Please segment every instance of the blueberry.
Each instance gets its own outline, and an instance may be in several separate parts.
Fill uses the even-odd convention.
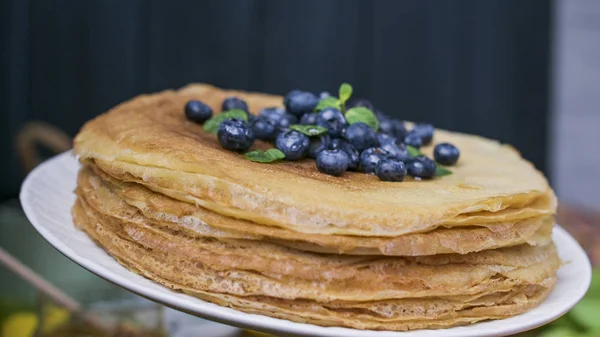
[[[407,170],[409,174],[415,177],[424,178],[432,178],[435,174],[436,168],[436,164],[432,159],[422,155],[420,155],[409,160],[407,164]]]
[[[377,137],[380,144],[382,144],[382,145],[386,143],[391,142],[395,143],[397,140],[398,139],[394,137],[387,134],[381,133],[377,133]]]
[[[222,103],[222,111],[226,111],[234,109],[240,109],[245,111],[248,112],[248,107],[246,102],[242,99],[238,97],[234,96],[228,96]]]
[[[349,159],[347,153],[339,149],[327,149],[320,152],[317,156],[316,161],[316,165],[319,172],[334,176],[341,176],[347,170],[349,163]]]
[[[348,142],[343,139],[337,138],[332,140],[329,144],[328,148],[333,149],[338,149],[343,150],[347,154],[349,158],[349,162],[348,169],[351,170],[358,170],[360,163],[360,152],[353,146]]]
[[[379,142],[376,134],[367,124],[360,122],[349,125],[346,130],[345,137],[351,145],[352,144],[359,152],[369,148],[379,146]]]
[[[379,161],[376,166],[375,172],[379,179],[383,181],[392,181],[399,182],[403,180],[407,173],[407,169],[404,163],[396,158],[384,158]]]
[[[313,112],[311,112],[303,114],[300,120],[300,124],[305,125],[316,125],[317,121],[318,114]]]
[[[408,133],[404,122],[400,120],[396,119],[392,119],[393,129],[393,136],[399,139],[401,139],[405,138]]]
[[[311,158],[316,158],[317,154],[321,151],[327,148],[328,145],[330,140],[328,136],[326,135],[322,135],[324,136],[310,138],[309,150],[308,155]]]
[[[388,117],[382,118],[380,117],[378,118],[379,122],[379,132],[392,136],[394,133],[394,126],[391,118],[386,118]]]
[[[299,160],[305,157],[308,154],[310,139],[305,135],[299,132],[291,130],[289,130],[281,133],[277,136],[276,141],[276,148],[283,152],[285,155],[287,160]]]
[[[386,157],[385,151],[380,148],[370,148],[365,150],[361,153],[360,160],[361,165],[362,169],[365,173],[374,173],[376,168],[377,164],[381,159]]]
[[[321,92],[318,96],[319,100],[321,100],[325,98],[329,97],[332,95],[328,92],[326,91]]]
[[[284,100],[284,104],[288,112],[298,117],[302,116],[303,114],[308,112],[312,112],[318,103],[319,99],[313,94],[309,92],[295,91],[288,93]]]
[[[454,165],[459,160],[460,152],[457,147],[449,143],[441,143],[436,145],[434,149],[434,157],[437,162],[443,165]]]
[[[185,112],[186,118],[192,121],[199,123],[203,123],[207,120],[212,117],[213,112],[211,107],[200,101],[196,100],[190,100],[185,106]]]
[[[252,146],[254,140],[254,136],[251,129],[250,129],[245,122],[237,119],[227,119],[220,124],[217,134],[218,139],[222,146],[233,151],[244,151],[248,149]]]
[[[279,120],[276,126],[280,128],[278,129],[287,129],[290,125],[295,124],[297,124],[298,120],[297,120],[296,116],[293,115],[289,113],[285,113]]]
[[[419,135],[412,132],[410,132],[404,139],[404,143],[407,145],[415,148],[418,149],[423,145],[422,140],[422,139]]]
[[[339,137],[342,131],[347,125],[346,119],[340,110],[333,108],[328,108],[321,111],[318,115],[317,121],[317,125],[324,127],[328,130],[329,135],[332,137]]]
[[[374,107],[372,103],[368,100],[363,98],[358,98],[350,101],[347,106],[348,109],[355,107],[364,107],[372,111],[374,111]]]
[[[381,132],[399,139],[403,139],[407,136],[407,131],[403,121],[396,119],[385,117],[379,119],[380,124],[379,131]]]
[[[381,145],[381,149],[382,149],[386,152],[387,156],[404,162],[408,160],[409,158],[409,154],[407,148],[404,144],[398,144],[394,142],[388,142]]]
[[[253,121],[249,122],[253,133],[256,139],[264,140],[269,141],[274,139],[276,135],[276,127],[274,123],[270,120],[263,116],[253,118]]]
[[[411,131],[411,132],[420,136],[422,141],[423,145],[426,145],[430,144],[433,138],[434,133],[434,129],[433,125],[429,124],[416,124]]]
[[[289,126],[298,122],[295,116],[286,112],[283,108],[275,107],[267,108],[260,111],[260,116],[268,119],[273,122],[274,125],[280,130],[288,128]]]

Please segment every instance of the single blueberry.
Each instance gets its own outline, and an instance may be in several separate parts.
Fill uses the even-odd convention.
[[[349,158],[349,162],[348,169],[351,170],[358,170],[360,163],[360,153],[357,149],[344,139],[337,138],[332,140],[329,144],[328,148],[333,149],[339,149],[345,151]]]
[[[434,133],[434,129],[433,125],[429,124],[416,124],[411,131],[411,133],[417,134],[421,137],[422,143],[423,145],[427,145],[430,144],[433,138]]]
[[[302,93],[304,91],[296,89],[295,89],[290,91],[289,91],[284,98],[284,106],[288,105],[287,104],[287,102],[289,102],[292,96],[295,96]]]
[[[321,100],[329,97],[332,95],[329,92],[325,91],[321,92],[318,96],[319,100]]]
[[[277,127],[281,130],[285,130],[285,129],[289,128],[290,125],[299,123],[298,122],[297,117],[289,113],[285,113],[279,121],[278,120]]]
[[[244,121],[236,119],[227,119],[220,124],[217,134],[218,139],[222,146],[233,151],[244,151],[250,148],[253,144],[254,138],[252,131]]]
[[[265,107],[267,108],[263,108],[259,113],[259,116],[261,116],[265,117],[269,119],[274,119],[279,118],[277,117],[286,113],[285,109],[281,107]]]
[[[323,135],[319,137],[311,137],[310,140],[309,151],[308,156],[311,158],[316,158],[317,154],[321,151],[325,149],[326,149],[329,144],[330,140],[328,136],[327,135]]]
[[[365,173],[374,173],[376,168],[377,163],[382,159],[386,157],[386,153],[383,149],[379,148],[370,148],[365,150],[361,153],[360,160],[361,165],[362,169]]]
[[[248,106],[246,102],[242,99],[238,97],[234,96],[228,96],[222,103],[222,111],[226,111],[234,109],[240,109],[245,111],[248,112]]]
[[[403,144],[398,144],[394,142],[388,142],[381,145],[381,149],[382,149],[386,152],[389,157],[402,161],[406,162],[409,158],[409,155],[407,147]]]
[[[399,139],[404,139],[408,133],[404,122],[400,120],[396,119],[392,119],[393,129],[393,136]]]
[[[212,117],[213,112],[211,107],[200,101],[196,100],[190,100],[185,106],[185,112],[186,118],[197,123],[203,123]]]
[[[394,133],[394,126],[391,118],[383,117],[385,118],[378,117],[379,123],[379,132],[392,136]]]
[[[308,112],[312,112],[318,103],[319,99],[312,93],[308,92],[294,92],[287,95],[284,101],[285,106],[288,112],[298,117],[302,116],[303,114]]]
[[[303,114],[300,120],[300,124],[305,125],[316,125],[317,121],[318,114],[313,112],[311,112]]]
[[[393,158],[384,158],[379,161],[376,166],[375,172],[379,179],[383,181],[387,181],[402,182],[407,173],[407,169],[403,161]]]
[[[419,149],[423,145],[422,140],[422,139],[419,135],[412,132],[410,132],[404,139],[404,143],[409,146]]]
[[[263,116],[255,118],[252,122],[248,122],[252,130],[255,137],[256,138],[261,140],[270,141],[274,139],[276,135],[276,127],[272,120],[270,120]]]
[[[436,164],[432,159],[422,155],[410,159],[407,163],[407,170],[410,175],[416,177],[428,179],[434,177],[436,169]]]
[[[458,148],[452,144],[448,143],[440,143],[435,146],[434,151],[434,160],[443,165],[454,165],[459,160],[460,152]]]
[[[385,117],[379,119],[380,124],[379,131],[383,133],[394,137],[399,139],[403,139],[407,136],[407,131],[403,121],[396,119]]]
[[[342,131],[347,125],[346,119],[340,110],[333,108],[326,108],[319,113],[317,119],[317,125],[324,127],[328,130],[329,135],[332,137],[339,137]]]
[[[364,107],[372,111],[373,112],[374,111],[374,107],[372,103],[368,99],[362,98],[357,98],[352,100],[347,104],[347,108],[349,109],[355,107]]]
[[[397,138],[394,137],[384,133],[377,133],[377,136],[379,143],[383,145],[384,144],[390,142],[394,143],[397,142]]]
[[[308,153],[310,140],[307,136],[299,132],[291,130],[289,130],[281,133],[277,136],[276,141],[276,148],[283,152],[285,155],[287,160],[299,160],[305,157]]]
[[[335,176],[341,176],[348,169],[349,161],[348,154],[347,156],[346,152],[339,149],[327,149],[318,153],[316,160],[316,165],[319,172],[330,175]]]
[[[351,124],[351,125],[347,127],[345,135],[345,139],[351,144],[360,152],[368,148],[379,146],[379,142],[376,134],[367,124],[360,122]]]
[[[260,116],[268,119],[273,122],[273,123],[280,131],[289,127],[289,126],[298,122],[295,116],[286,112],[283,108],[275,107],[267,108],[260,111]]]

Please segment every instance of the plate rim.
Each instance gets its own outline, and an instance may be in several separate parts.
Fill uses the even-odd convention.
[[[153,289],[146,290],[143,286],[131,281],[115,272],[78,254],[63,241],[51,232],[38,218],[38,214],[29,202],[32,185],[36,178],[57,162],[72,160],[76,162],[73,152],[69,150],[53,157],[40,164],[31,171],[24,180],[21,186],[19,197],[24,212],[29,221],[40,235],[52,246],[58,251],[76,264],[102,278],[138,295],[178,310],[215,321],[244,328],[275,333],[281,333],[305,336],[348,336],[363,337],[367,336],[388,337],[414,336],[418,335],[427,336],[447,336],[444,331],[455,337],[505,336],[534,329],[550,322],[564,315],[580,301],[584,296],[591,283],[591,263],[586,253],[576,240],[565,230],[557,224],[553,231],[553,239],[559,238],[571,249],[574,261],[585,264],[581,267],[585,272],[576,276],[583,282],[580,291],[568,302],[559,307],[554,307],[550,314],[535,319],[527,324],[509,327],[483,335],[481,330],[477,329],[477,325],[493,322],[501,322],[518,317],[524,314],[511,317],[501,320],[487,321],[465,326],[432,330],[413,330],[404,332],[394,331],[363,330],[340,327],[325,327],[311,324],[294,322],[262,315],[247,313],[227,307],[220,306],[161,286],[166,292]],[[194,302],[181,302],[172,294],[179,294],[194,299]],[[103,249],[102,253],[108,255],[117,266],[123,267]],[[74,230],[79,231],[73,224],[72,219],[70,224]],[[145,278],[146,277],[127,271],[133,275]],[[545,302],[541,302],[539,306],[529,311],[535,310]],[[92,244],[97,245],[86,235]],[[262,323],[265,319],[267,323]]]

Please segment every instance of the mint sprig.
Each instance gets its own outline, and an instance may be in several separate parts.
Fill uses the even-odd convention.
[[[268,163],[280,160],[285,158],[285,154],[281,151],[275,148],[271,148],[266,151],[256,150],[245,153],[245,157],[250,160],[254,162]]]
[[[300,132],[310,137],[312,136],[316,136],[321,135],[327,133],[328,130],[326,128],[316,125],[306,125],[294,124],[290,126],[290,129]]]
[[[205,131],[212,134],[216,134],[221,123],[227,119],[233,118],[237,119],[241,119],[247,122],[247,114],[244,110],[238,109],[233,109],[221,113],[211,118],[204,123],[203,128]]]
[[[345,104],[349,99],[352,95],[353,89],[351,85],[347,83],[343,83],[340,85],[339,92],[339,100],[341,104],[342,110],[345,111]]]
[[[436,167],[435,176],[445,176],[453,174],[451,173],[453,172],[443,167],[436,163]]]
[[[423,154],[420,150],[412,146],[406,146],[407,148],[408,153],[410,157],[415,157]]]
[[[341,108],[341,102],[336,97],[330,96],[319,101],[319,102],[315,108],[315,111],[319,112],[328,108],[342,109]]]
[[[378,131],[379,127],[379,122],[377,118],[372,111],[364,107],[355,107],[348,110],[345,115],[347,122],[350,124],[361,122],[366,124],[370,127],[376,132]]]

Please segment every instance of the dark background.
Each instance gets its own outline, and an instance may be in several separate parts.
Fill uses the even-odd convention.
[[[334,91],[342,80],[353,84],[357,95],[367,97],[388,114],[414,121],[430,121],[440,127],[488,136],[514,145],[540,169],[547,171],[548,118],[551,16],[552,2],[539,0],[307,0],[303,1],[250,0],[172,1],[144,0],[0,0],[0,153],[4,159],[0,167],[0,200],[17,195],[22,176],[14,149],[14,136],[28,120],[41,120],[54,124],[73,136],[85,121],[133,95],[182,86],[189,82],[208,82],[219,86],[270,92],[282,94],[293,88]]]

